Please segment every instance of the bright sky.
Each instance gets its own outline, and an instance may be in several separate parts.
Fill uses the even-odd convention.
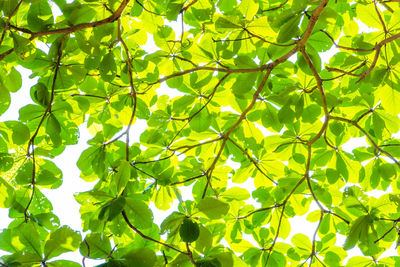
[[[86,125],[81,125],[80,129],[80,137],[78,145],[68,146],[64,152],[53,160],[58,167],[63,171],[63,183],[61,187],[54,190],[42,189],[43,192],[53,205],[53,211],[60,219],[61,225],[69,225],[72,229],[82,231],[79,211],[80,205],[74,200],[73,193],[86,191],[92,189],[95,183],[89,183],[80,178],[80,171],[76,165],[76,163],[82,151],[88,147],[87,142],[92,137],[86,129]],[[29,103],[33,103],[30,97],[30,88],[36,84],[36,79],[29,79],[30,71],[17,66],[23,77],[23,84],[21,89],[17,92],[12,94],[12,100],[10,108],[0,117],[0,121],[13,120],[18,120],[18,110]],[[318,223],[311,223],[306,220],[306,215],[298,218],[290,219],[291,227],[291,234],[286,240],[287,243],[295,233],[302,233],[312,238]],[[364,138],[354,138],[341,147],[346,151],[351,152],[355,147],[362,146],[368,146]],[[173,210],[164,211],[158,210],[151,204],[156,224],[160,224]],[[140,125],[135,124],[131,133],[131,142],[139,142],[140,133],[144,130],[145,122]],[[6,228],[11,221],[8,217],[8,209],[0,209],[0,228]],[[82,258],[79,252],[62,254],[58,259],[66,259],[81,262]],[[159,95],[163,95],[167,94],[171,98],[177,96],[177,92],[168,88],[164,84],[157,91]],[[235,184],[235,186],[246,187],[251,193],[255,188],[250,178],[247,182],[240,184]],[[143,48],[149,52],[157,50],[150,35],[148,39],[150,44]],[[85,263],[87,267],[96,266],[104,261],[86,259]],[[183,200],[192,199],[190,187],[183,190]],[[333,54],[338,50],[332,49],[322,55],[322,59],[326,61]],[[391,249],[387,250],[382,257],[397,255],[394,245]],[[362,255],[358,248],[347,251],[350,256]],[[336,244],[340,246],[344,243],[345,237],[338,234]],[[377,190],[369,194],[378,197],[383,193]],[[370,30],[360,22],[360,30],[365,31]],[[254,201],[247,201],[257,208],[261,205]],[[178,25],[170,25],[180,33],[180,26],[178,22]],[[229,165],[237,168],[239,164],[232,162],[228,162]],[[40,49],[47,51],[47,47],[37,43]],[[248,240],[252,243],[252,237],[248,235],[242,235]],[[319,208],[313,203],[310,210],[315,210]],[[269,132],[262,128],[260,128],[267,136]],[[175,201],[173,207],[177,208],[177,201]],[[400,133],[396,133],[396,137],[400,138]],[[0,250],[0,256],[6,254]],[[233,187],[232,182],[227,187]]]

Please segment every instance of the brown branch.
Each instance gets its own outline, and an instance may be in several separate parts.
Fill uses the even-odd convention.
[[[330,81],[335,80],[344,76],[349,73],[350,73],[349,75],[353,74],[351,73],[353,72],[364,66],[366,63],[366,61],[363,61],[362,63],[348,72],[346,72],[342,74],[332,78],[322,79],[322,81]],[[329,67],[324,67],[328,70],[329,70]],[[336,70],[335,68],[334,70]]]
[[[243,30],[251,36],[251,37],[256,38],[266,43],[277,46],[282,47],[287,47],[292,46],[296,44],[296,41],[293,42],[289,44],[281,44],[272,42],[267,40],[262,37],[251,32],[246,28],[243,28]]]
[[[269,250],[268,255],[266,261],[264,265],[264,267],[267,266],[270,256],[276,243],[277,239],[278,238],[281,226],[284,213],[285,207],[286,207],[286,203],[285,203],[282,208],[281,214],[279,220],[278,225],[275,236],[273,242],[269,248],[267,249]]]
[[[329,0],[322,0],[318,6],[313,12],[309,20],[309,22],[305,31],[302,38],[301,39],[298,43],[298,47],[300,48],[305,46],[312,33],[315,26],[318,20],[326,5],[328,4]]]
[[[129,2],[129,0],[123,0],[121,4],[115,12],[110,16],[102,20],[94,22],[78,24],[78,25],[71,26],[67,28],[56,29],[47,31],[32,33],[30,39],[34,39],[38,37],[43,36],[58,34],[66,34],[74,32],[83,29],[96,27],[113,22],[119,19],[123,11]]]
[[[0,38],[0,48],[1,46],[1,45],[4,39],[6,32],[8,28],[9,26],[10,28],[10,22],[11,18],[15,15],[17,11],[23,2],[25,0],[21,0],[14,9],[10,15],[7,19],[5,23],[5,25]]]
[[[388,32],[387,28],[386,27],[385,22],[384,22],[379,10],[377,4],[378,3],[374,0],[373,2],[374,4],[375,10],[382,25],[385,35],[385,37]]]
[[[318,90],[319,88],[320,95],[322,102],[324,113],[325,118],[324,123],[320,130],[315,137],[308,142],[309,147],[310,146],[318,140],[321,136],[327,127],[329,122],[329,112],[327,108],[327,104],[325,95],[322,83],[324,83],[323,82],[310,58],[305,50],[304,46],[301,50],[300,50],[315,79],[316,79]]]
[[[351,222],[341,216],[329,210],[324,210],[325,213],[328,213],[332,215],[337,217],[343,221],[347,224],[351,224],[349,223]]]
[[[264,267],[267,266],[269,259],[278,237],[281,225],[282,218],[283,216],[284,210],[288,201],[297,188],[304,182],[305,178],[304,176],[303,178],[299,180],[299,181],[291,191],[289,194],[281,204],[278,204],[283,207],[282,210],[282,211],[278,225],[277,231],[275,235],[274,240],[268,249],[269,251]]]
[[[291,142],[283,143],[277,146],[272,152],[274,153],[282,147],[288,145],[296,144],[300,144],[307,145],[307,142],[303,141],[293,141]]]
[[[229,69],[217,68],[213,67],[201,66],[175,73],[172,74],[164,77],[155,82],[148,84],[151,85],[161,83],[169,79],[188,74],[193,72],[205,70],[206,71],[211,71],[229,73],[245,73],[256,72],[261,71],[267,69],[267,65],[263,65],[263,66],[255,68],[241,69]]]
[[[257,89],[253,96],[252,102],[249,105],[241,114],[239,118],[235,123],[227,132],[223,134],[223,140],[220,148],[218,152],[206,173],[207,181],[207,183],[203,192],[202,198],[204,198],[207,190],[207,188],[210,183],[211,176],[214,169],[221,155],[229,136],[240,124],[245,118],[247,113],[252,109],[256,102],[258,97],[262,90],[272,70],[272,68],[268,68],[267,72],[264,76],[263,79]]]
[[[336,72],[344,74],[340,76],[347,75],[356,77],[360,77],[362,75],[360,74],[353,74],[355,73],[345,71],[337,68],[333,68],[326,66],[325,65],[325,69],[331,72]]]
[[[85,259],[89,257],[90,253],[90,247],[86,240],[86,237],[83,241],[85,244],[88,250],[87,254],[83,256],[82,261],[82,266],[85,267],[86,267],[85,263]]]
[[[263,10],[261,11],[263,12],[267,12],[276,10],[281,8],[289,1],[287,0],[285,1],[279,5],[279,6]]]
[[[38,37],[43,36],[58,34],[68,34],[83,29],[96,27],[110,23],[118,20],[122,13],[125,8],[129,2],[129,0],[123,0],[121,4],[115,12],[110,16],[102,20],[97,21],[88,23],[84,23],[64,28],[40,32],[32,32],[28,30],[9,25],[12,27],[23,32],[30,34],[30,41]],[[0,55],[0,62],[6,56],[10,54],[15,50],[12,48],[7,51],[1,54]]]
[[[287,53],[273,62],[264,65],[258,68],[252,69],[247,69],[247,71],[256,71],[254,70],[260,71],[267,70],[267,72],[264,76],[261,82],[256,91],[253,95],[252,101],[247,107],[241,114],[239,118],[231,128],[224,134],[223,141],[219,150],[215,158],[210,167],[207,171],[207,183],[203,192],[202,198],[204,198],[210,181],[212,172],[217,162],[218,161],[226,143],[227,139],[232,132],[236,129],[245,118],[248,112],[252,109],[258,98],[273,68],[285,61],[299,50],[304,49],[305,45],[309,38],[317,22],[320,15],[327,4],[330,0],[322,0],[319,6],[315,10],[310,18],[309,23],[302,37],[297,44],[297,46]],[[320,137],[311,140],[311,144],[316,141]],[[328,119],[325,120],[324,126],[326,127]],[[325,114],[327,113],[325,106],[324,108]],[[224,70],[229,72],[233,70],[231,70]],[[325,100],[323,95],[323,101]]]
[[[394,10],[388,5],[387,4],[387,3],[396,2],[400,2],[400,0],[394,0],[390,1],[391,0],[387,1],[379,1],[379,3],[383,6],[389,11],[392,13],[394,13]]]
[[[323,267],[326,267],[328,265],[325,265],[316,255],[315,257]]]
[[[163,242],[156,240],[144,234],[138,229],[134,226],[132,225],[127,216],[125,211],[124,209],[121,213],[125,221],[132,230],[138,234],[143,238],[147,240],[151,241],[166,247],[176,251],[182,254],[187,255],[188,255],[188,253],[181,250]]]
[[[321,212],[319,222],[315,231],[313,235],[312,248],[311,254],[310,257],[310,265],[308,266],[311,266],[313,261],[313,257],[316,256],[316,239],[317,233],[321,224],[322,220],[324,216],[324,213],[321,209]]]
[[[375,110],[372,108],[362,114],[362,115],[354,121],[357,123],[364,117],[370,113],[371,113]]]
[[[36,186],[36,166],[34,150],[34,146],[35,146],[34,142],[39,130],[45,119],[47,115],[51,112],[51,108],[53,103],[55,92],[55,86],[61,61],[62,55],[63,50],[62,49],[63,44],[67,34],[65,34],[60,41],[58,49],[58,58],[56,63],[55,68],[52,84],[51,92],[49,102],[45,111],[41,118],[37,127],[34,133],[30,139],[28,143],[27,152],[28,157],[32,157],[33,170],[32,175],[31,183],[32,187],[32,192],[28,203],[24,210],[25,223],[29,219],[28,212],[30,206],[33,200]]]
[[[116,137],[107,142],[103,143],[103,146],[106,146],[118,140],[126,134],[125,130],[124,132],[119,135]]]
[[[388,231],[384,233],[381,237],[374,241],[374,243],[376,243],[383,239],[384,238],[394,229],[395,229],[396,226],[394,224]]]
[[[238,148],[252,163],[257,169],[262,174],[268,179],[275,184],[277,184],[277,182],[275,181],[270,177],[262,170],[258,164],[248,153],[248,152],[241,147],[234,141],[229,137],[228,136],[228,140]]]
[[[170,150],[175,151],[177,151],[186,148],[186,150],[185,150],[178,155],[181,155],[194,148],[207,144],[222,140],[223,139],[222,137],[218,137],[218,138],[213,139],[196,144],[192,145],[186,145],[175,148],[174,149],[170,148]]]
[[[185,183],[190,181],[195,180],[197,179],[205,176],[205,173],[203,174],[189,178],[185,180],[177,182],[172,183],[169,185],[176,185]]]
[[[302,91],[309,94],[313,92],[315,92],[313,91],[319,88],[316,86],[315,86],[313,87],[312,88],[308,90],[305,88],[301,89],[304,90]]]
[[[191,262],[194,266],[196,266],[196,262],[194,261],[192,253],[190,249],[189,244],[187,241],[186,244],[187,254]]]
[[[186,10],[197,2],[198,2],[198,0],[194,0],[191,2],[186,6],[181,9],[180,12],[181,13],[185,12]]]
[[[253,37],[249,36],[247,37],[240,38],[234,39],[216,39],[212,38],[213,42],[235,42],[239,41],[248,40],[252,38]]]
[[[190,116],[186,118],[171,118],[171,120],[178,120],[183,121],[187,120],[189,121],[191,120],[197,115],[210,103],[218,88],[222,83],[230,74],[231,73],[226,73],[218,82],[214,87],[211,93],[206,97],[207,99],[206,103],[197,111],[193,114]]]
[[[350,124],[354,126],[362,132],[367,138],[370,141],[374,148],[388,157],[400,168],[400,164],[398,160],[391,155],[391,154],[384,150],[379,146],[377,144],[367,132],[360,126],[359,126],[357,122],[345,118],[333,116],[330,116],[330,118],[336,120],[345,122]]]
[[[122,47],[126,56],[126,63],[128,67],[129,80],[130,90],[130,95],[133,99],[133,106],[131,115],[128,124],[126,131],[125,130],[126,136],[126,145],[125,143],[126,149],[126,161],[130,161],[129,149],[130,131],[135,116],[137,104],[137,99],[136,90],[133,84],[133,75],[131,59],[128,47],[122,38],[121,33],[121,23],[119,19],[118,21],[118,40],[122,45]]]
[[[380,147],[394,146],[400,146],[400,144],[383,144],[385,145],[380,145]]]
[[[382,46],[399,38],[400,38],[400,33],[397,34],[392,36],[386,39],[385,39],[376,45],[375,46],[375,51],[376,49],[375,55],[370,67],[364,72],[358,77],[360,77],[358,81],[356,83],[360,82],[363,78],[369,74],[374,68],[376,64],[379,57],[380,49],[381,51]]]
[[[177,55],[170,55],[168,56],[164,56],[166,57],[170,57],[174,58],[190,63],[192,66],[197,67],[198,67],[195,63],[188,59],[181,57]]]
[[[348,47],[342,46],[337,44],[333,38],[329,33],[324,30],[319,30],[323,33],[329,38],[336,47],[345,50],[349,50],[359,52],[370,52],[375,50],[375,48],[367,49],[358,48]]]
[[[273,206],[264,208],[257,209],[243,216],[238,217],[235,219],[243,219],[247,218],[256,213],[272,209],[283,206],[286,203],[280,203],[282,204],[277,204]]]
[[[140,2],[139,0],[135,0],[136,3],[140,5],[143,9],[144,10],[149,13],[154,15],[161,16],[166,16],[163,14],[157,13],[152,11],[148,9],[141,3]]]
[[[174,150],[171,154],[162,158],[160,158],[156,160],[140,161],[134,161],[135,166],[136,165],[141,164],[146,164],[158,162],[166,160],[170,158],[175,155],[175,151]]]
[[[326,130],[326,128],[323,135],[323,136],[326,144],[330,147],[335,150],[337,149],[337,147],[332,145],[328,139],[327,137]]]
[[[105,101],[109,100],[109,97],[95,95],[89,94],[78,94],[75,93],[70,95],[72,97],[82,96],[80,97],[87,97],[98,98],[103,100],[107,100]]]
[[[322,211],[326,210],[325,209],[320,202],[316,196],[312,187],[311,183],[311,179],[309,175],[310,168],[311,154],[311,145],[312,144],[308,145],[308,154],[307,159],[305,176],[307,183],[307,185],[314,200],[317,204],[320,210]]]
[[[142,173],[148,176],[156,181],[157,181],[157,178],[150,174],[142,170],[137,167],[136,167],[134,163],[131,163],[130,165],[137,170]]]

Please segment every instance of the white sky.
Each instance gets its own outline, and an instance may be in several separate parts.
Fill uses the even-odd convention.
[[[59,217],[61,225],[69,225],[72,229],[82,231],[79,211],[80,205],[74,200],[73,193],[86,191],[92,189],[95,183],[89,183],[80,178],[80,170],[77,168],[76,163],[82,151],[88,147],[87,142],[91,137],[84,124],[79,127],[80,133],[79,143],[76,145],[68,146],[62,154],[53,160],[58,167],[63,171],[63,184],[59,188],[54,190],[44,189],[41,190],[51,202],[53,206],[53,212]],[[30,88],[36,84],[36,79],[29,79],[30,72],[21,67],[17,67],[23,77],[23,84],[21,89],[17,92],[12,94],[12,100],[10,108],[0,117],[0,121],[11,120],[18,120],[18,110],[29,103],[33,103],[30,97]],[[306,220],[307,213],[305,216],[289,219],[291,226],[291,233],[285,242],[289,242],[292,236],[297,233],[302,233],[308,235],[311,240],[318,223],[311,223]],[[342,146],[343,150],[350,152],[356,147],[363,146],[368,146],[364,138],[354,138]],[[173,212],[172,209],[165,211],[157,210],[152,202],[150,206],[153,211],[155,223],[159,225],[165,218]],[[8,217],[8,209],[0,209],[0,228],[6,228],[11,221]],[[82,257],[79,252],[62,254],[58,259],[68,259],[81,263]],[[159,95],[168,94],[171,98],[176,96],[176,92],[166,87],[165,83],[157,91]],[[135,130],[131,132],[131,142],[139,142],[140,133],[145,129],[138,129],[136,124],[133,126]],[[235,186],[246,187],[251,193],[255,188],[251,178],[247,182],[240,184],[235,184]],[[380,258],[397,255],[396,250],[393,245],[391,249],[387,250]],[[95,260],[85,259],[86,266],[89,267],[102,263],[102,260]],[[191,194],[191,190],[185,189],[183,193],[183,200],[192,199]],[[362,254],[358,248],[347,251],[348,255],[357,256]],[[324,54],[322,60],[327,60],[332,54],[336,53],[335,49],[332,49]],[[344,243],[345,237],[338,234],[336,245],[340,246]],[[148,44],[143,48],[148,51],[158,50],[151,41],[149,46]],[[381,191],[375,190],[376,191],[368,194],[377,197],[383,193]],[[362,31],[370,31],[367,27],[360,22],[359,24]],[[248,201],[248,204],[253,204],[257,209],[261,205],[254,201]],[[180,23],[176,25],[170,25],[180,33]],[[312,202],[310,209],[312,211],[319,208]],[[237,167],[237,163],[231,162],[228,165]],[[177,208],[177,200],[175,200],[173,207]],[[252,237],[247,235],[249,241],[252,242]],[[0,250],[0,256],[6,254]],[[230,183],[227,187],[231,187],[234,183]],[[268,134],[266,130],[262,129],[265,134]],[[82,238],[86,235],[82,232]],[[149,36],[148,41],[153,39]],[[399,138],[400,134],[395,134]]]

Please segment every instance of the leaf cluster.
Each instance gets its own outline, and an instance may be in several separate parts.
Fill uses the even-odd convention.
[[[400,142],[398,136],[400,128],[400,1],[292,0],[189,0],[109,0],[105,1],[87,0],[9,0],[0,3],[0,115],[6,112],[22,84],[21,67],[27,68],[38,81],[30,90],[31,102],[20,108],[18,120],[0,122],[0,207],[9,209],[10,225],[0,233],[0,249],[8,253],[0,258],[0,266],[82,266],[77,262],[57,259],[65,253],[79,249],[83,266],[87,258],[100,260],[98,266],[275,266],[301,265],[334,266],[397,266],[400,261],[398,255],[380,256],[389,249],[399,244],[400,199],[399,194]],[[77,144],[83,124],[92,136],[77,162],[83,180],[96,183],[92,190],[75,194],[76,201],[81,205],[82,234],[61,224],[42,188],[57,189],[63,182],[63,173],[52,161],[69,146]],[[313,230],[313,235],[307,235],[296,228],[292,218],[304,218]],[[169,211],[169,215],[158,224],[157,210]],[[365,142],[351,150],[345,148],[356,139],[361,139]],[[359,248],[364,256],[352,256],[352,248]],[[345,236],[344,244],[336,240],[339,235]],[[132,142],[134,135],[140,142]]]

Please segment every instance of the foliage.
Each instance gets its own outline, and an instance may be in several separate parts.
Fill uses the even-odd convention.
[[[29,90],[34,103],[20,108],[18,121],[0,122],[0,207],[7,208],[13,221],[0,235],[0,249],[9,253],[1,258],[1,266],[81,266],[76,262],[54,259],[66,252],[79,250],[84,258],[102,259],[102,266],[278,266],[312,264],[318,266],[394,266],[399,263],[399,257],[380,257],[388,248],[398,244],[400,214],[399,181],[400,141],[393,136],[400,128],[400,1],[342,0],[242,0],[162,0],[158,1],[140,0],[77,0],[68,3],[64,0],[0,0],[0,115],[9,107],[13,93],[20,89],[23,80],[16,66],[27,67],[39,81]],[[51,160],[63,152],[66,146],[76,144],[79,138],[78,126],[85,123],[93,137],[77,162],[83,180],[98,182],[92,190],[76,194],[75,198],[81,205],[83,234],[60,224],[51,204],[41,192],[43,188],[56,189],[62,184],[63,174]],[[315,230],[312,236],[299,233],[291,234],[290,218],[304,215]],[[159,225],[155,224],[150,204],[161,210],[170,210],[170,215]],[[356,137],[362,137],[369,145],[344,152],[343,145]],[[140,143],[130,142],[130,138],[139,132],[138,121],[146,121],[146,128],[140,135]],[[346,250],[359,247],[365,257],[349,255]],[[153,39],[157,51],[147,51],[145,47]],[[336,241],[337,233],[347,237],[344,245]],[[251,192],[241,184],[248,181],[256,188]],[[367,33],[359,30],[360,22],[372,29]],[[380,197],[370,196],[373,189],[382,192]],[[333,52],[327,62],[322,55],[327,51]],[[46,44],[50,51],[40,50]],[[173,90],[174,96],[164,93]]]

